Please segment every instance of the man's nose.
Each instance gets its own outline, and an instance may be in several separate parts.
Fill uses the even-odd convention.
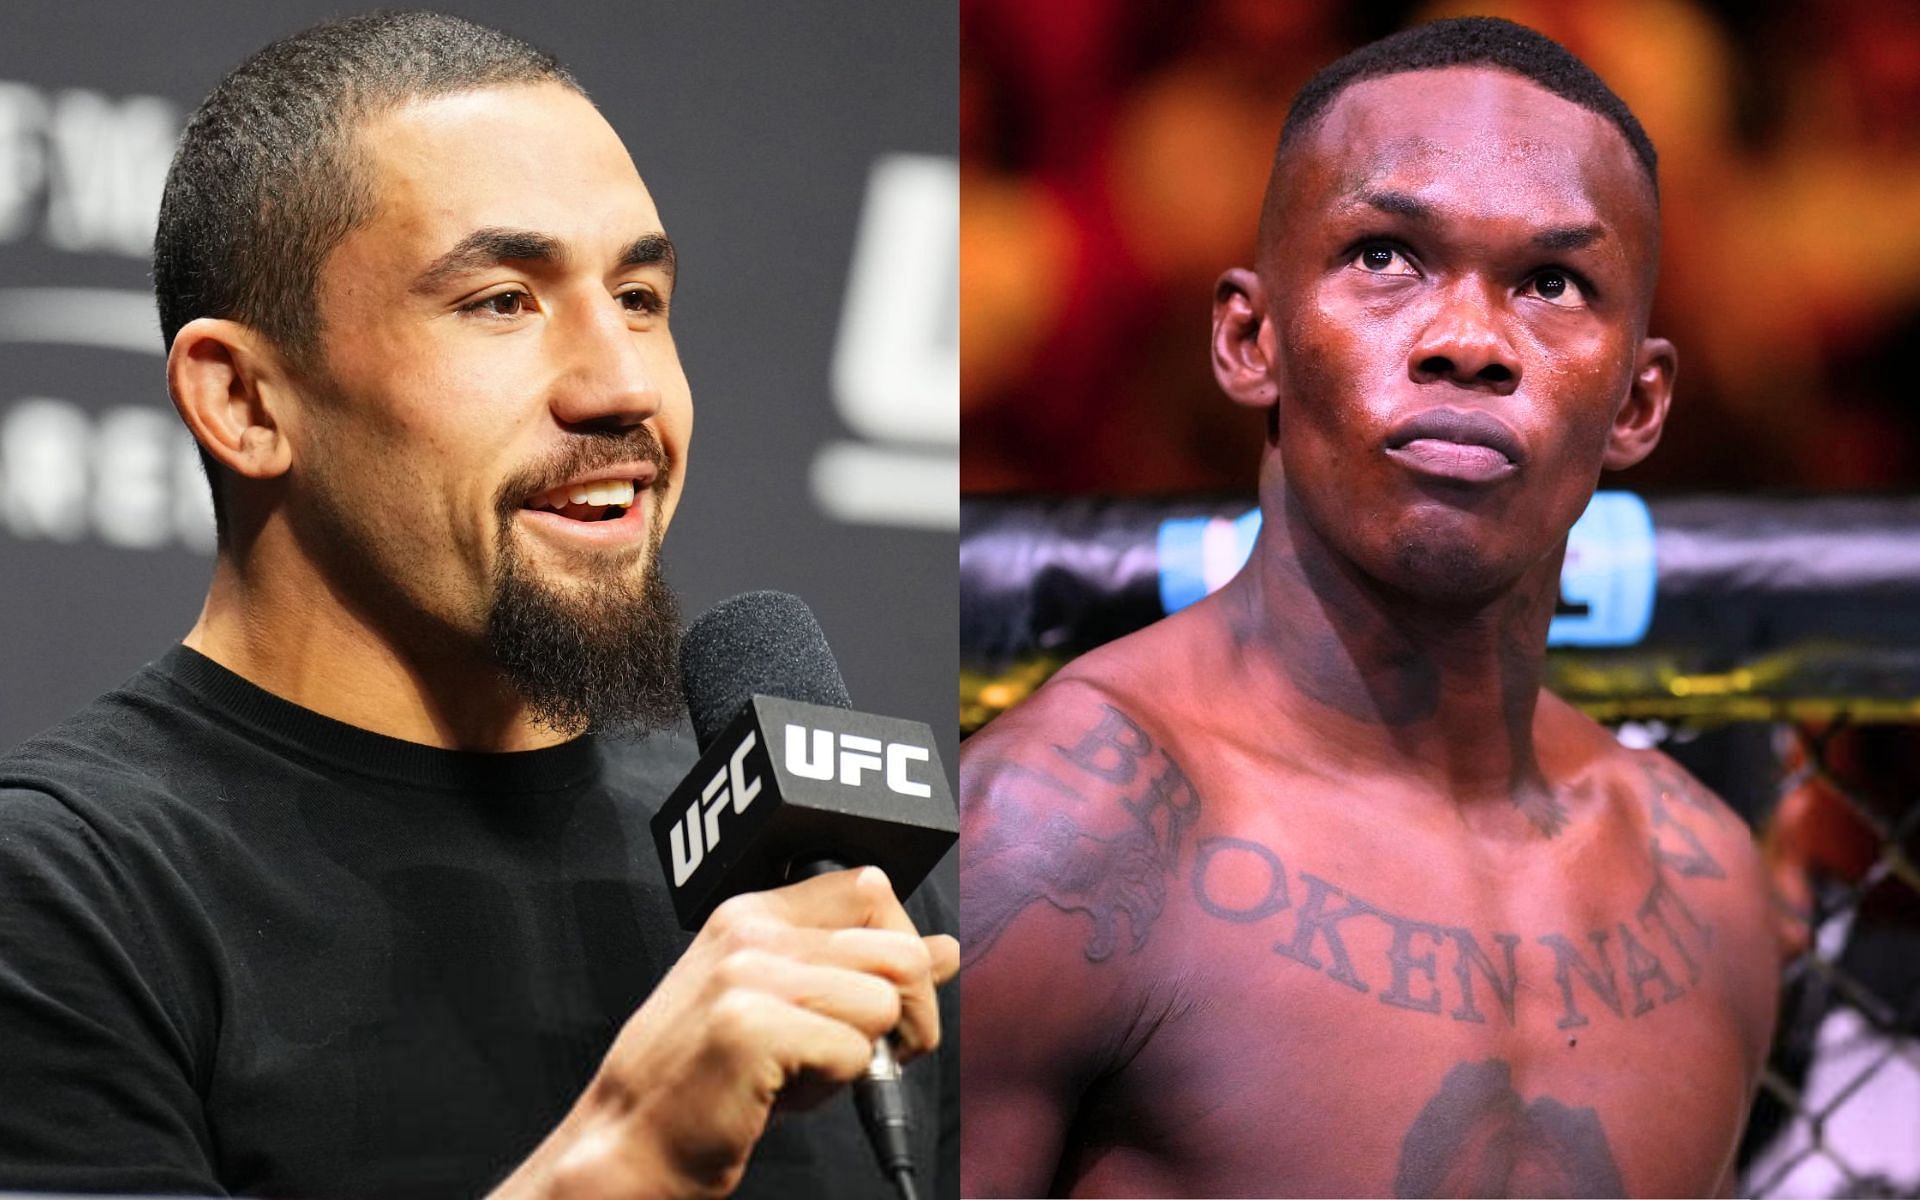
[[[1489,294],[1490,286],[1478,280],[1462,280],[1442,293],[1439,307],[1414,344],[1409,363],[1410,377],[1417,383],[1448,382],[1501,395],[1510,394],[1520,383],[1521,361],[1501,326],[1498,297]]]
[[[640,424],[659,411],[661,400],[657,377],[644,343],[654,335],[635,331],[617,298],[609,297],[603,302],[572,312],[569,320],[559,322],[562,367],[551,397],[551,408],[560,423],[574,428],[625,428]]]

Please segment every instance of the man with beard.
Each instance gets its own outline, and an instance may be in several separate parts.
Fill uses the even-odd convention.
[[[848,1108],[768,1125],[774,1110],[822,1100],[868,1065],[873,1039],[896,1029],[904,1057],[934,1048],[941,1027],[934,989],[958,964],[951,936],[920,936],[880,871],[845,871],[725,904],[691,942],[678,932],[645,821],[693,758],[685,743],[586,736],[657,729],[677,719],[674,604],[660,576],[659,547],[685,477],[692,405],[668,326],[677,263],[657,211],[620,141],[563,68],[520,41],[451,17],[386,13],[315,28],[266,48],[226,78],[189,122],[167,184],[154,262],[172,398],[205,453],[219,514],[220,550],[205,608],[182,644],[74,717],[0,761],[0,1186],[58,1191],[364,1196],[525,1196],[890,1195]],[[908,1071],[930,1131],[940,1073]],[[930,1132],[916,1149],[927,1167],[940,1159]]]
[[[962,766],[965,986],[963,1191],[979,1195],[1729,1195],[1735,1149],[1774,1021],[1777,964],[1750,834],[1738,817],[1659,753],[1632,751],[1539,685],[1566,538],[1603,470],[1628,467],[1653,449],[1669,406],[1676,352],[1647,331],[1659,232],[1654,150],[1626,106],[1562,46],[1511,23],[1469,18],[1420,27],[1354,52],[1307,83],[1289,115],[1274,162],[1253,269],[1226,271],[1216,290],[1211,358],[1227,396],[1270,414],[1260,482],[1261,532],[1245,570],[1209,599],[1081,659],[967,743]]]

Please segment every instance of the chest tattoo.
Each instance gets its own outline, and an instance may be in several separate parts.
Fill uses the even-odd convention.
[[[1725,871],[1677,810],[1684,803],[1656,787],[1646,869],[1651,882],[1630,912],[1608,925],[1577,932],[1551,931],[1524,937],[1516,931],[1485,931],[1403,915],[1304,870],[1290,876],[1278,853],[1264,843],[1237,837],[1200,838],[1187,879],[1199,910],[1214,918],[1238,924],[1264,923],[1275,932],[1271,952],[1392,1007],[1479,1025],[1496,1011],[1511,1025],[1523,979],[1550,977],[1558,1002],[1557,1028],[1586,1026],[1600,1011],[1630,1019],[1679,1000],[1701,982],[1715,930],[1688,903],[1676,884],[1685,879],[1725,879]],[[1349,945],[1353,931],[1369,927],[1385,948],[1378,958],[1362,960]]]
[[[1403,1139],[1393,1186],[1396,1197],[1505,1196],[1619,1196],[1627,1193],[1600,1120],[1592,1107],[1571,1107],[1548,1095],[1525,1101],[1514,1088],[1508,1064],[1500,1059],[1459,1063],[1446,1074],[1437,1093],[1428,1100]]]
[[[1290,871],[1274,847],[1243,837],[1192,838],[1204,800],[1183,768],[1141,725],[1109,705],[1081,735],[1054,745],[1049,767],[989,763],[1026,802],[992,802],[998,811],[963,840],[965,960],[978,961],[1019,913],[1040,902],[1089,922],[1080,953],[1092,963],[1144,950],[1173,890],[1181,883],[1208,919],[1270,931],[1272,954],[1389,1007],[1466,1024],[1515,1023],[1522,993],[1552,997],[1557,1028],[1572,1031],[1604,1015],[1628,1020],[1680,1001],[1703,981],[1715,930],[1682,895],[1681,886],[1727,878],[1697,825],[1734,820],[1679,773],[1659,762],[1642,763],[1651,799],[1645,890],[1626,914],[1597,928],[1547,931],[1487,930],[1401,913],[1310,871]],[[1355,948],[1362,930],[1369,953]]]

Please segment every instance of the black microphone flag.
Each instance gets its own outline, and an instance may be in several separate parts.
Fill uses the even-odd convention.
[[[720,902],[735,894],[780,886],[822,862],[883,868],[901,899],[913,891],[957,838],[957,811],[932,732],[925,723],[853,711],[825,635],[805,603],[789,594],[762,591],[732,597],[702,615],[687,632],[681,651],[682,678],[702,757],[651,820],[654,839],[682,926],[697,930]]]

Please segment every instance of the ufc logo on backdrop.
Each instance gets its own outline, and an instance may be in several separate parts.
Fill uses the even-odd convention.
[[[908,763],[929,761],[929,749],[908,743],[883,743],[881,739],[820,729],[809,730],[798,724],[788,723],[785,727],[785,766],[795,776],[825,781],[837,778],[843,785],[860,786],[864,771],[884,771],[884,781],[889,790],[901,795],[922,798],[931,796],[930,785],[909,778]]]
[[[700,864],[708,850],[716,846],[721,837],[720,820],[730,803],[734,813],[743,812],[761,790],[762,782],[758,776],[748,777],[745,770],[745,758],[757,743],[757,733],[750,731],[730,757],[726,766],[716,772],[703,788],[698,801],[689,806],[682,820],[671,829],[670,844],[674,887],[683,886]]]

